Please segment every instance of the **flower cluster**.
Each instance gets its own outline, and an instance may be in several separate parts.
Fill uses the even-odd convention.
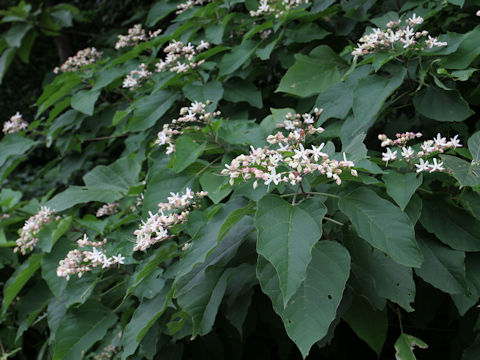
[[[384,134],[378,135],[378,139],[382,141],[381,146],[395,146],[401,149],[400,157],[396,156],[399,150],[392,151],[391,147],[387,147],[386,152],[382,154],[382,160],[388,163],[390,161],[395,160],[404,161],[415,166],[417,173],[424,172],[444,171],[443,162],[441,162],[436,158],[431,159],[432,163],[425,159],[437,154],[442,153],[449,149],[462,147],[457,134],[449,141],[439,133],[433,139],[424,141],[416,152],[411,146],[406,146],[408,141],[422,137],[421,133],[406,132],[401,134],[397,133],[395,140],[390,139]]]
[[[199,124],[209,124],[215,117],[220,115],[220,111],[210,112],[206,112],[206,104],[195,101],[188,107],[182,107],[180,110],[180,117],[176,119],[172,120],[171,124],[164,124],[163,129],[157,134],[157,138],[155,144],[162,146],[163,145],[167,145],[166,155],[175,152],[174,138],[179,135],[180,135],[187,129],[200,129]]]
[[[103,349],[102,353],[95,355],[93,359],[96,360],[108,360],[113,359],[115,355],[118,351],[116,347],[112,344],[109,345]]]
[[[143,63],[141,64],[140,64],[138,69],[135,69],[130,72],[130,74],[125,77],[122,87],[130,89],[134,89],[140,86],[143,82],[144,81],[150,77],[152,73],[148,70],[148,66]]]
[[[341,181],[340,175],[344,169],[350,169],[352,176],[357,176],[356,170],[351,169],[354,165],[353,161],[348,161],[344,152],[343,160],[339,161],[330,158],[328,154],[322,152],[325,142],[315,146],[307,147],[306,142],[308,136],[324,132],[324,128],[314,126],[315,118],[321,114],[322,110],[315,109],[315,116],[308,113],[302,114],[287,114],[283,124],[276,125],[290,131],[286,134],[280,131],[267,137],[267,142],[275,147],[251,148],[250,155],[241,155],[235,158],[230,164],[226,164],[226,169],[222,170],[222,175],[230,177],[230,185],[234,184],[236,178],[242,176],[243,180],[255,179],[253,186],[258,186],[258,180],[263,181],[265,185],[284,183],[296,184],[302,181],[303,176],[317,172],[340,185]]]
[[[67,253],[66,258],[60,261],[56,271],[58,277],[65,277],[68,281],[71,276],[76,274],[79,278],[86,272],[90,271],[94,268],[100,266],[103,268],[108,268],[116,264],[124,264],[125,258],[120,254],[115,256],[109,257],[102,250],[102,248],[107,241],[107,239],[103,239],[103,241],[90,241],[85,233],[82,239],[77,240],[78,247],[82,248],[87,246],[91,246],[91,251],[87,250],[81,251],[77,249],[72,250]]]
[[[3,125],[3,133],[5,134],[9,134],[18,132],[24,130],[28,127],[28,123],[24,120],[23,121],[22,115],[18,111],[15,115],[11,116],[9,121],[6,121]]]
[[[198,5],[202,5],[206,2],[210,2],[212,0],[188,0],[184,3],[180,3],[177,7],[178,10],[176,12],[177,15],[182,13],[191,8]]]
[[[178,193],[171,193],[167,203],[158,203],[159,211],[154,214],[149,211],[149,218],[140,225],[139,229],[134,232],[136,236],[136,244],[132,251],[144,251],[156,243],[163,241],[173,236],[167,231],[172,227],[187,221],[190,210],[198,206],[198,200],[206,196],[206,192],[200,192],[194,193],[190,188],[186,188],[185,193],[181,195]]]
[[[93,63],[100,59],[103,53],[97,51],[93,46],[92,48],[88,48],[78,51],[76,55],[69,57],[63,65],[54,69],[54,73],[57,74],[60,72],[73,72],[77,71],[81,68],[88,65]]]
[[[184,73],[202,64],[205,60],[195,61],[197,54],[211,47],[209,43],[202,40],[196,47],[189,43],[185,45],[180,41],[172,40],[163,50],[166,55],[164,60],[161,60],[155,64],[156,70],[158,72],[168,71],[178,73]]]
[[[28,219],[25,223],[20,232],[20,237],[16,241],[16,246],[13,251],[16,252],[20,251],[24,255],[29,251],[33,250],[38,242],[38,234],[45,224],[50,222],[55,219],[54,215],[55,211],[47,207],[42,206],[38,213]]]
[[[153,32],[146,33],[141,24],[135,24],[132,28],[128,29],[128,35],[118,35],[118,39],[115,45],[115,49],[119,49],[121,48],[135,46],[142,42],[148,41],[160,35],[162,31],[161,29],[157,30]]]
[[[311,2],[308,0],[283,0],[279,1],[275,0],[260,0],[260,5],[256,11],[250,11],[250,16],[254,17],[258,16],[262,16],[274,14],[277,17],[281,16],[284,12],[295,8],[300,5],[304,4],[308,4]]]
[[[98,218],[105,216],[113,215],[119,212],[119,204],[116,202],[112,202],[114,203],[109,203],[105,204],[97,210],[96,215],[97,219]]]
[[[436,37],[431,37],[426,30],[422,31],[416,31],[415,26],[422,24],[424,19],[413,13],[412,17],[405,20],[403,25],[401,20],[387,22],[385,31],[376,27],[372,33],[365,35],[359,39],[358,47],[353,50],[352,55],[356,58],[382,50],[395,49],[398,44],[404,48],[410,48],[423,49],[425,46],[429,48],[447,46],[447,42],[439,42]],[[428,35],[428,39],[424,38]]]

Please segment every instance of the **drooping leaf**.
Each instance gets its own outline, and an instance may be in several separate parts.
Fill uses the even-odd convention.
[[[415,270],[417,275],[427,282],[446,293],[454,294],[463,293],[467,287],[466,281],[465,254],[463,251],[454,250],[427,238],[423,238],[417,240],[424,256],[424,261],[421,267]]]
[[[478,185],[480,182],[480,163],[475,164],[464,160],[460,158],[455,156],[441,154],[440,157],[444,163],[444,165],[447,169],[451,171],[454,177],[459,183],[461,187],[467,186],[472,187]]]
[[[387,192],[399,206],[402,211],[405,209],[416,190],[422,183],[423,179],[422,175],[418,176],[414,173],[407,173],[403,174],[397,171],[390,171],[382,177],[382,178],[385,183]]]
[[[93,115],[94,111],[95,104],[101,92],[101,91],[97,90],[93,91],[81,90],[73,95],[71,100],[71,104],[72,108],[78,111],[87,115]]]
[[[242,66],[246,62],[248,61],[251,56],[254,52],[257,46],[257,42],[250,40],[246,40],[241,44],[234,47],[231,52],[224,55],[219,65],[219,77],[225,76],[230,74]]]
[[[434,86],[430,86],[420,91],[414,96],[413,101],[416,111],[427,117],[438,121],[457,122],[463,121],[473,114],[473,112],[468,105],[468,104],[457,91],[447,91]]]
[[[173,160],[173,168],[176,173],[180,172],[196,161],[197,158],[202,154],[206,147],[206,143],[199,144],[195,142],[192,138],[185,135],[181,135],[176,141],[175,146],[175,154]]]
[[[353,301],[351,306],[347,312],[342,316],[349,325],[359,337],[363,340],[380,356],[387,335],[388,321],[386,308],[382,311],[375,310],[364,297],[356,297]]]
[[[439,240],[453,249],[465,251],[480,251],[480,223],[473,218],[469,213],[459,208],[454,207],[440,200],[435,201],[424,199],[422,213],[420,221],[427,231],[436,235]]]
[[[384,252],[399,264],[411,267],[419,267],[422,262],[423,258],[416,242],[414,230],[410,220],[407,215],[394,205],[388,201],[378,196],[374,191],[364,187],[363,186],[341,196],[339,202],[339,209],[348,216],[360,237],[364,239],[374,247]]]
[[[92,188],[103,188],[111,190],[114,190],[126,193],[130,187],[137,182],[139,173],[141,168],[140,164],[136,160],[128,158],[122,158],[107,166],[101,165],[96,167],[83,177],[86,186]]]
[[[208,197],[216,204],[220,202],[224,198],[232,191],[232,187],[228,186],[224,188],[225,183],[227,179],[226,177],[210,172],[206,172],[201,176],[199,180],[203,190],[208,192]]]
[[[480,131],[478,131],[472,135],[468,140],[468,148],[475,162],[480,163]]]
[[[394,347],[395,347],[396,352],[395,356],[397,360],[417,360],[413,352],[416,346],[421,349],[425,349],[429,346],[421,340],[413,336],[408,334],[402,333],[397,340]]]
[[[55,333],[55,346],[53,356],[53,360],[71,359],[72,360],[81,360],[84,356],[85,352],[96,342],[102,339],[109,327],[116,322],[117,318],[111,309],[107,308],[97,301],[91,300],[79,308],[72,312],[67,314],[61,321]]]
[[[350,257],[347,251],[340,244],[329,241],[321,241],[312,249],[312,260],[308,266],[306,278],[304,282],[285,307],[276,270],[265,258],[259,256],[257,268],[257,275],[263,292],[267,294],[272,301],[275,312],[282,318],[288,336],[293,340],[301,352],[304,358],[308,355],[312,345],[327,334],[329,326],[335,318],[350,270]]]
[[[9,135],[4,137],[0,142],[0,166],[2,166],[9,157],[17,155],[21,155],[26,154],[26,152],[32,148],[37,142],[28,138],[23,137],[16,135]]]
[[[327,210],[324,204],[319,199],[309,199],[295,207],[278,196],[266,196],[259,201],[255,221],[258,233],[257,252],[273,265],[279,275],[280,288],[282,292],[284,306],[297,291],[306,276],[307,267],[310,262],[312,248],[322,235],[321,221],[319,222],[307,211],[303,207],[313,202],[321,212],[321,219],[326,214]]]

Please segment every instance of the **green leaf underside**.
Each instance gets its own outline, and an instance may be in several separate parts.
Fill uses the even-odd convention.
[[[255,221],[258,232],[257,252],[272,264],[276,270],[279,277],[280,286],[283,296],[283,302],[285,306],[290,298],[294,295],[306,276],[307,267],[310,262],[312,248],[322,235],[321,223],[308,212],[303,209],[301,204],[295,206],[276,196],[267,196],[259,201]],[[322,209],[322,219],[326,212],[326,208],[321,201],[314,199],[305,200],[306,204],[314,202],[317,208]]]
[[[402,333],[399,337],[394,345],[396,352],[395,356],[396,360],[417,360],[413,352],[414,348],[417,347],[421,349],[425,349],[429,346],[421,340],[411,335],[406,334]]]

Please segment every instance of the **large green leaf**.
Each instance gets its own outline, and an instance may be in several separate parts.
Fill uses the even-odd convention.
[[[374,191],[363,187],[354,190],[341,196],[339,202],[339,209],[348,216],[360,237],[364,239],[374,247],[384,252],[399,264],[411,267],[419,267],[422,262],[423,258],[416,242],[414,230],[410,220],[406,214],[390,202],[377,195]]]
[[[402,333],[397,340],[394,346],[396,351],[395,358],[398,360],[417,360],[413,352],[415,346],[421,349],[425,349],[428,347],[426,343],[419,339],[411,335],[406,334]]]
[[[307,97],[321,93],[333,85],[341,80],[341,72],[344,70],[345,64],[341,58],[326,45],[321,45],[310,52],[309,56],[298,54],[295,55],[296,62],[287,72],[281,80],[276,92],[282,92],[303,97]]]
[[[94,111],[95,104],[101,92],[100,90],[92,90],[94,91],[86,90],[82,90],[77,92],[72,96],[71,103],[72,108],[78,111],[87,115],[93,115]]]
[[[191,137],[184,135],[178,138],[175,144],[175,152],[173,160],[173,168],[176,173],[180,172],[196,161],[199,156],[201,156],[206,147],[206,143],[199,144],[194,141]]]
[[[424,199],[422,213],[420,220],[421,224],[430,232],[436,235],[439,240],[454,249],[465,251],[480,251],[480,222],[476,221],[469,213],[462,209],[454,207],[440,200],[428,200]]]
[[[163,313],[165,310],[171,299],[172,292],[170,286],[164,286],[160,293],[152,299],[142,302],[136,309],[133,315],[123,332],[122,341],[123,347],[122,360],[126,359],[129,355],[133,354],[144,337],[150,328]]]
[[[372,307],[366,299],[362,297],[356,297],[353,301],[351,306],[347,312],[342,317],[349,325],[359,337],[363,340],[380,356],[383,345],[386,339],[388,327],[387,309],[380,311],[373,309]]]
[[[480,182],[480,163],[474,163],[466,161],[460,158],[455,156],[441,154],[440,156],[443,162],[445,167],[450,170],[453,176],[459,183],[461,187],[467,186],[472,187],[478,185]]]
[[[415,300],[415,283],[413,280],[413,273],[412,269],[398,264],[383,253],[373,248],[366,242],[356,236],[352,232],[348,232],[344,239],[344,243],[351,255],[352,259],[352,280],[355,280],[354,285],[356,291],[366,296],[369,300],[377,309],[384,309],[385,302],[381,298],[388,299],[398,304],[408,311],[414,311],[410,304]]]
[[[98,188],[104,188],[123,192],[127,192],[129,188],[137,182],[141,166],[137,160],[126,158],[122,158],[107,166],[101,165],[96,167],[84,176],[83,179],[87,187]]]
[[[28,138],[27,138],[16,135],[9,135],[4,137],[0,142],[0,165],[1,167],[10,156],[21,155],[25,154],[29,150],[38,143]]]
[[[120,199],[124,196],[118,191],[105,188],[91,188],[79,186],[70,186],[64,191],[56,195],[45,204],[47,206],[60,212],[70,208],[78,204],[85,203],[92,201],[96,201],[110,203]]]
[[[211,107],[215,109],[218,103],[223,97],[224,91],[221,83],[217,81],[211,81],[205,84],[202,84],[198,82],[185,85],[183,89],[184,94],[189,100],[194,101],[199,101],[205,104],[209,101],[213,102],[212,103]]]
[[[402,211],[405,209],[416,190],[422,183],[423,178],[421,173],[419,177],[414,173],[405,173],[403,174],[397,171],[388,171],[382,178],[386,186],[387,193],[391,196],[393,200],[397,203]]]
[[[218,76],[221,77],[230,74],[242,66],[246,62],[247,62],[254,52],[258,45],[257,41],[247,40],[241,44],[234,47],[231,52],[224,55],[219,65],[219,72]]]
[[[41,264],[42,254],[38,253],[34,253],[21,265],[18,267],[5,284],[3,290],[2,313],[4,314],[13,300],[14,300],[17,295],[27,282],[33,275],[37,271]]]
[[[449,91],[433,86],[429,86],[416,93],[413,99],[413,103],[416,110],[421,114],[427,117],[438,121],[455,122],[459,122],[464,120],[471,116],[474,112],[470,108],[466,102],[457,91]]]
[[[456,294],[465,292],[467,286],[466,281],[465,252],[451,249],[435,241],[424,238],[417,240],[424,256],[424,261],[421,267],[415,270],[415,273],[424,280],[446,293]]]
[[[117,317],[112,310],[104,306],[99,302],[91,300],[79,308],[72,312],[67,314],[61,321],[55,333],[55,344],[53,356],[53,360],[60,360],[64,359],[75,360],[79,360],[83,358],[87,350],[96,342],[102,339],[110,326],[111,326],[117,321]]]
[[[400,68],[389,78],[374,74],[366,76],[359,81],[353,92],[353,119],[348,120],[344,125],[342,130],[354,136],[360,132],[366,132],[375,121],[380,110],[387,98],[401,85],[406,74],[405,68]]]
[[[308,355],[311,347],[314,343],[326,336],[330,325],[336,316],[337,309],[340,303],[350,271],[350,257],[347,251],[340,244],[329,241],[321,241],[312,249],[312,260],[308,266],[306,278],[304,282],[285,307],[279,281],[275,268],[263,257],[259,256],[257,268],[257,275],[263,292],[267,294],[272,301],[275,312],[282,318],[287,334],[295,343],[300,350],[304,358]]]
[[[477,41],[480,37],[480,26],[477,26],[476,28],[466,34],[463,39],[459,46],[454,53],[450,54],[443,62],[443,66],[448,69],[464,69],[468,67],[472,62],[480,53],[480,43]]]
[[[480,164],[480,131],[476,131],[468,140],[468,146],[469,150],[472,155],[474,161]]]
[[[258,232],[257,252],[273,265],[278,274],[280,286],[283,296],[284,306],[290,300],[305,279],[308,265],[311,259],[312,248],[322,235],[322,227],[321,220],[327,211],[325,206],[319,199],[309,199],[295,206],[277,196],[266,196],[259,201],[255,221]],[[316,218],[309,212],[307,207],[312,204],[322,213]]]
[[[467,290],[462,294],[454,294],[450,295],[458,310],[461,316],[465,315],[465,313],[477,303],[480,297],[480,254],[477,252],[473,253],[466,253],[465,265],[466,269],[467,281]]]
[[[234,78],[224,84],[224,99],[231,102],[235,103],[242,102],[246,102],[255,107],[259,108],[263,108],[262,94],[260,90],[251,82],[245,80]]]
[[[207,172],[201,176],[199,180],[203,190],[208,192],[208,196],[215,204],[220,202],[224,198],[232,191],[232,187],[228,185],[225,188],[224,186],[227,180],[227,178],[219,174],[216,174],[212,172]]]

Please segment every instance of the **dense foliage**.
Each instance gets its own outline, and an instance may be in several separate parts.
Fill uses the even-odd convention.
[[[477,305],[480,298],[480,122],[476,114],[480,108],[480,1],[246,0],[191,0],[187,2],[159,0],[151,5],[125,0],[116,12],[104,0],[58,4],[22,1],[1,11],[0,78],[6,79],[4,104],[17,104],[12,97],[42,93],[29,107],[5,115],[0,143],[0,281],[3,291],[0,319],[0,359],[252,359],[339,358],[480,359],[480,320]],[[47,69],[39,57],[46,48],[57,49],[62,63]],[[15,82],[16,71],[25,68],[43,83]],[[82,46],[73,57],[65,44]]]

